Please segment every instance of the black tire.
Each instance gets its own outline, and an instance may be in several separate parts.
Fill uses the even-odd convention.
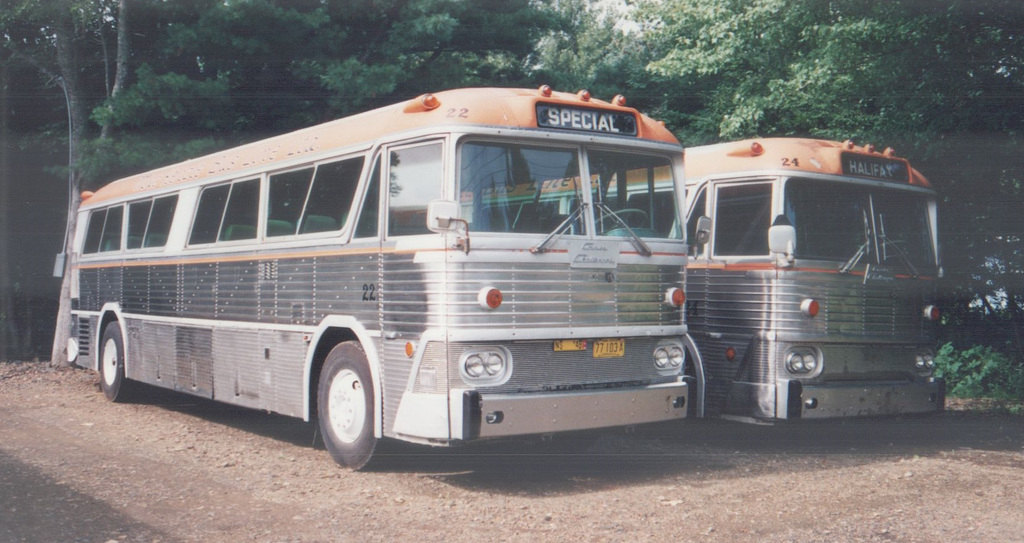
[[[125,376],[124,359],[124,344],[119,323],[114,321],[107,324],[103,332],[100,344],[99,359],[100,385],[105,395],[110,402],[123,403],[130,399],[132,387]]]
[[[327,356],[319,378],[317,400],[318,423],[327,450],[338,464],[354,470],[359,470],[367,467],[379,442],[374,434],[374,412],[375,398],[372,379],[364,350],[357,342],[349,341],[335,346]]]

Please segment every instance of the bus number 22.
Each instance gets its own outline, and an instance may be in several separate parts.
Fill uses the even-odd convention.
[[[376,285],[371,283],[364,283],[362,286],[363,293],[362,297],[362,301],[377,301],[376,289]]]

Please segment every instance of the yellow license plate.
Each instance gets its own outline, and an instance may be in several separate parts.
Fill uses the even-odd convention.
[[[624,356],[625,348],[625,339],[619,338],[617,339],[600,339],[594,341],[593,355],[595,358],[618,357]]]
[[[578,351],[583,351],[587,349],[587,340],[567,339],[555,340],[553,349],[555,352]]]

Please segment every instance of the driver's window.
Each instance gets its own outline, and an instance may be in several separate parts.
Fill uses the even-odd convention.
[[[389,154],[388,187],[388,236],[405,235],[431,234],[426,224],[427,205],[432,200],[441,197],[443,179],[442,144],[438,142],[424,145],[419,145],[391,150]]]
[[[772,183],[757,183],[755,184],[729,185],[720,187],[717,191],[717,200],[714,221],[714,255],[719,256],[757,256],[769,254],[768,239],[768,231],[771,219]]]
[[[691,245],[695,243],[696,236],[697,222],[700,217],[707,215],[706,206],[706,189],[702,188],[699,192],[687,220],[687,240]],[[697,247],[696,255],[700,255],[704,253],[704,247]]]

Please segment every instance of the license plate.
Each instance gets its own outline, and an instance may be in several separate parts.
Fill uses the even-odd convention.
[[[625,348],[625,339],[620,338],[616,339],[603,339],[595,340],[594,344],[593,355],[596,358],[619,357],[624,356]]]
[[[555,352],[578,351],[583,351],[587,349],[587,340],[567,339],[555,340],[553,349]]]

